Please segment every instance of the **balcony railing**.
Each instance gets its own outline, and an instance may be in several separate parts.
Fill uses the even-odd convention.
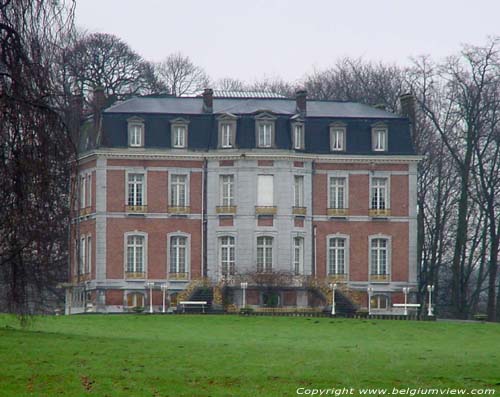
[[[172,214],[181,214],[179,215],[189,214],[190,212],[190,207],[188,206],[169,206],[168,208],[168,212]]]
[[[370,217],[387,217],[391,215],[391,210],[389,209],[369,209],[368,212]]]
[[[145,277],[145,272],[127,272],[129,271],[125,272],[125,278],[130,279],[144,279]]]
[[[295,206],[293,207],[292,208],[292,213],[295,215],[306,215],[307,211],[307,208],[305,207],[301,207]]]
[[[185,272],[169,272],[169,274],[168,276],[170,280],[188,280],[189,278],[189,273]]]
[[[348,214],[348,209],[346,208],[328,208],[327,211],[327,215],[331,217],[346,217]]]
[[[85,216],[90,214],[91,212],[91,207],[84,207],[86,208],[81,208],[79,212],[80,216]]]
[[[237,207],[235,206],[217,206],[216,209],[216,213],[219,214],[235,214],[236,212]]]
[[[370,280],[371,282],[388,283],[391,281],[391,275],[389,274],[370,274]]]
[[[329,274],[328,276],[328,280],[331,282],[335,282],[340,283],[349,281],[348,280],[348,275],[346,274]]]
[[[277,207],[275,206],[256,206],[255,209],[255,213],[258,215],[275,215],[277,212]]]
[[[147,206],[143,205],[126,205],[125,208],[125,212],[130,213],[146,213],[147,211]]]

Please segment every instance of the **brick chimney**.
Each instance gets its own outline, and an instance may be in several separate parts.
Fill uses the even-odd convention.
[[[410,122],[410,130],[414,144],[415,144],[416,140],[416,128],[415,130],[416,124],[416,120],[415,99],[412,93],[406,93],[402,95],[401,94],[400,98],[401,115],[407,117]]]
[[[303,89],[299,90],[297,90],[295,95],[296,99],[296,108],[297,112],[303,115],[305,115],[307,110],[307,91]]]
[[[69,114],[68,116],[71,138],[76,148],[78,145],[79,139],[80,125],[82,120],[83,114],[83,103],[84,99],[82,93],[76,92],[72,94],[69,100]]]
[[[212,113],[213,111],[213,89],[207,88],[206,88],[202,94],[203,98],[203,112],[206,113]]]

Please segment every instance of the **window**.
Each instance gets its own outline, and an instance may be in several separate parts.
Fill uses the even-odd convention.
[[[370,248],[371,250],[371,275],[388,275],[388,240],[385,238],[375,238],[371,240]]]
[[[92,175],[93,174],[89,173],[86,178],[86,190],[85,188],[86,198],[85,207],[91,207],[92,180]]]
[[[86,254],[87,256],[86,247],[86,239],[87,238],[83,237],[80,240],[80,255],[79,270],[79,274],[84,274],[86,269]]]
[[[130,173],[128,175],[128,197],[127,202],[129,206],[140,206],[144,205],[144,174]]]
[[[258,137],[258,146],[261,147],[271,147],[272,145],[272,132],[273,124],[269,122],[261,122],[260,124],[259,122]]]
[[[299,275],[303,272],[304,258],[304,239],[301,237],[294,237],[293,244],[294,249],[293,250],[293,264],[294,268],[293,270],[295,275]]]
[[[304,177],[302,176],[294,176],[294,207],[303,207],[304,205]]]
[[[328,248],[328,275],[341,275],[346,274],[346,238],[339,238],[335,237],[329,239]]]
[[[187,237],[181,236],[172,236],[170,242],[170,273],[187,273]]]
[[[371,309],[375,309],[375,310],[379,309],[383,310],[389,308],[389,300],[388,296],[384,295],[372,295],[371,298],[370,303]]]
[[[187,207],[187,175],[171,175],[170,196],[170,205],[173,207]]]
[[[257,202],[257,206],[261,207],[270,206],[274,206],[274,192],[273,194],[274,186],[274,180],[273,175],[258,175],[258,183]]]
[[[372,147],[374,151],[386,151],[387,149],[387,128],[383,127],[376,127],[378,128],[373,128],[372,133]]]
[[[235,275],[235,238],[231,236],[225,236],[219,238],[219,251],[220,263],[222,275]]]
[[[91,273],[92,259],[92,238],[93,237],[89,236],[87,238],[87,252],[86,269],[86,273]]]
[[[144,295],[139,293],[131,293],[127,294],[127,306],[131,308],[140,307],[144,307]]]
[[[300,150],[304,148],[304,126],[305,125],[296,123],[297,124],[293,124],[293,145],[294,149],[299,150]]]
[[[134,118],[128,121],[128,142],[130,147],[144,147],[144,125],[143,121],[139,119]]]
[[[220,200],[220,205],[224,207],[229,207],[234,206],[234,175],[220,175],[220,193],[221,191]]]
[[[128,235],[127,238],[127,254],[126,271],[129,273],[144,273],[145,252],[144,241],[145,240],[144,236],[138,235]]]
[[[273,238],[271,237],[262,236],[257,238],[257,272],[272,272],[273,264]]]
[[[175,125],[172,127],[173,131],[173,140],[172,147],[177,148],[185,148],[186,146],[186,138],[187,126],[183,125]]]
[[[232,127],[232,123],[226,123],[221,123],[220,130],[221,128],[221,147],[224,148],[230,148],[234,146],[233,139]]]
[[[344,151],[345,149],[345,144],[346,128],[343,126],[339,126],[338,124],[334,124],[336,125],[330,126],[330,142],[331,150],[334,151]]]
[[[342,209],[347,208],[346,197],[346,177],[330,177],[330,185],[329,208],[336,209]]]
[[[82,175],[80,178],[80,208],[85,208],[86,206],[86,186],[87,188],[86,180],[85,176]]]
[[[371,209],[387,209],[387,178],[372,178],[371,185]]]

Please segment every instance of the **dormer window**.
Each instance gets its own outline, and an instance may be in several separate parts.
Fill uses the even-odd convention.
[[[236,127],[237,125],[236,120],[236,116],[228,113],[223,115],[218,118],[219,126],[219,148],[231,148],[235,147],[236,133]]]
[[[293,148],[296,150],[300,150],[304,149],[304,124],[302,123],[293,123],[292,125],[293,141]]]
[[[178,118],[171,121],[171,144],[172,148],[187,148],[188,130],[188,121],[182,118]]]
[[[346,147],[346,128],[345,124],[341,123],[331,123],[330,126],[330,145],[331,151],[345,151]]]
[[[384,125],[377,125],[372,128],[372,147],[373,151],[381,151],[379,152],[387,151],[388,141],[388,130],[386,126]]]
[[[262,113],[256,117],[256,137],[257,147],[262,148],[270,148],[274,146],[275,126],[275,117],[268,113]]]
[[[136,118],[132,118],[127,120],[128,124],[128,146],[133,147],[144,147],[144,123],[142,119]]]

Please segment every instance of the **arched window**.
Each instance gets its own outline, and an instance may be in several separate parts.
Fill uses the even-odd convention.
[[[222,275],[235,275],[235,238],[231,236],[223,236],[219,238],[219,254],[221,271]]]
[[[273,237],[263,236],[257,237],[257,272],[272,272],[273,264]]]

